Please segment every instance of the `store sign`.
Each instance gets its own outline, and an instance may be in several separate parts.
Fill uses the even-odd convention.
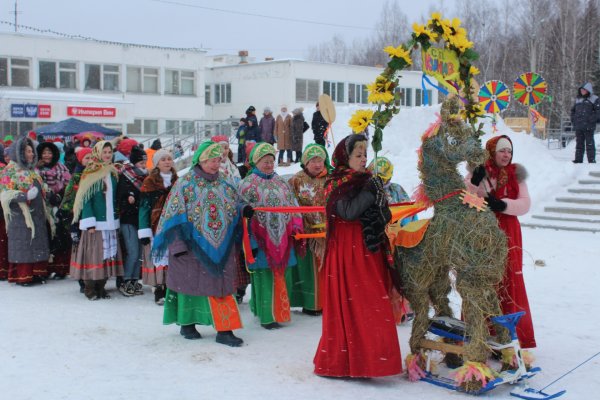
[[[101,117],[112,118],[116,117],[116,108],[112,107],[89,107],[67,106],[67,115],[77,117]]]
[[[11,104],[11,118],[51,118],[51,105],[43,104]]]

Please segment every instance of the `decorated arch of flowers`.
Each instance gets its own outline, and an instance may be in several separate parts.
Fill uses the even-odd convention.
[[[455,55],[458,62],[458,71],[453,71],[455,79],[439,82],[456,95],[465,94],[461,99],[464,105],[460,116],[474,127],[483,111],[476,96],[471,96],[472,88],[472,77],[480,72],[471,64],[479,58],[478,52],[473,50],[473,42],[469,41],[466,29],[461,26],[461,22],[457,17],[452,20],[442,19],[441,13],[433,13],[425,26],[413,23],[413,32],[409,41],[396,47],[388,46],[383,50],[391,57],[385,69],[368,88],[368,102],[377,105],[377,110],[365,109],[360,109],[355,112],[348,123],[354,133],[362,133],[370,126],[374,129],[372,145],[375,152],[380,151],[383,134],[383,130],[400,109],[396,104],[400,94],[397,89],[401,71],[412,65],[412,58],[413,52],[419,50],[426,52],[435,45],[441,45]],[[482,129],[481,125],[475,129]]]

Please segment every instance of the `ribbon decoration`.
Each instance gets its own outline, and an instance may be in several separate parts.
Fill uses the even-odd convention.
[[[243,239],[242,246],[246,261],[250,264],[256,263],[256,261],[252,253],[252,251],[248,227],[248,218],[242,218],[243,234]]]

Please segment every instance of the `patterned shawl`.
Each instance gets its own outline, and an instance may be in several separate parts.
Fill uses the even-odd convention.
[[[150,174],[144,179],[141,189],[141,202],[148,201],[151,207],[150,225],[154,234],[156,232],[162,211],[168,195],[171,189],[177,180],[178,176],[176,171],[173,167],[171,170],[171,185],[165,188],[163,179],[158,168],[154,168]]]
[[[71,175],[67,168],[63,164],[59,163],[56,163],[51,167],[46,166],[39,168],[39,173],[42,178],[47,185],[50,190],[54,193],[59,194],[63,191],[71,178]]]
[[[92,154],[92,159],[87,165],[82,174],[79,185],[79,190],[77,191],[73,207],[73,224],[79,220],[85,202],[88,200],[97,192],[104,189],[103,179],[111,173],[118,180],[118,174],[117,170],[112,162],[103,163],[101,156],[104,146],[113,146],[107,141],[100,141],[93,147]]]
[[[199,261],[209,272],[215,275],[222,275],[225,263],[232,249],[238,232],[239,212],[238,208],[239,198],[234,188],[227,184],[221,173],[211,175],[204,172],[200,166],[196,166],[186,174],[177,180],[168,196],[159,221],[153,245],[153,255],[158,258],[162,257],[166,252],[170,243],[178,237],[183,240]]]
[[[274,269],[287,267],[293,244],[292,234],[297,230],[301,230],[302,224],[302,219],[294,214],[263,212],[257,211],[251,221],[251,230],[260,248],[266,255],[269,267]],[[255,168],[240,184],[238,190],[243,200],[253,207],[266,207],[297,206],[298,204],[288,183],[276,174],[266,175]]]

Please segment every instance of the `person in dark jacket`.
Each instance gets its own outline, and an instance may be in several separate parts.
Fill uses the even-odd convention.
[[[272,110],[268,107],[264,108],[263,116],[260,121],[259,125],[261,141],[266,142],[272,145],[274,144],[274,136],[275,120],[272,114]]]
[[[239,126],[235,136],[238,140],[238,144],[237,163],[244,163],[246,159],[246,154],[245,150],[246,142],[246,135],[248,127],[247,126],[247,122],[246,118],[241,118],[239,122]]]
[[[304,108],[300,107],[293,110],[292,115],[293,113],[291,128],[291,133],[292,151],[295,152],[295,158],[293,162],[296,163],[300,162],[302,152],[304,132],[309,129],[308,123],[306,123],[303,113],[303,109]]]
[[[137,281],[140,277],[141,269],[142,246],[138,238],[139,216],[139,209],[141,194],[141,188],[144,181],[148,174],[146,167],[147,161],[147,156],[145,152],[136,146],[131,149],[130,160],[131,164],[124,165],[120,175],[117,190],[117,199],[119,207],[119,218],[121,223],[120,230],[126,250],[124,269],[124,277],[123,281],[119,287],[119,291],[126,297],[143,294],[142,285]]]
[[[320,145],[325,146],[325,142],[324,135],[329,125],[320,112],[319,104],[317,101],[316,106],[317,111],[313,113],[313,117],[311,123],[311,127],[313,132],[315,144],[316,143]]]
[[[596,124],[600,118],[600,98],[593,93],[592,83],[588,82],[579,88],[576,100],[571,110],[571,122],[576,134],[576,147],[574,163],[583,163],[584,148],[587,155],[588,163],[596,163],[595,158],[596,152],[594,138]]]
[[[260,133],[258,121],[256,115],[256,110],[254,106],[250,106],[246,111],[247,129],[246,136],[246,140],[250,141],[251,140],[258,142],[262,141]]]

